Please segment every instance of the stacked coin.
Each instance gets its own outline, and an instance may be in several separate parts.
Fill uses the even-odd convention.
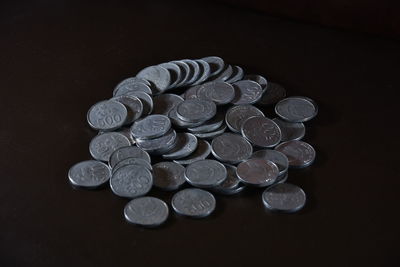
[[[305,135],[305,122],[315,117],[319,111],[316,103],[308,97],[286,97],[286,90],[281,85],[270,82],[261,75],[245,75],[242,67],[226,64],[221,57],[212,56],[193,60],[187,59],[172,61],[144,68],[135,76],[123,80],[113,89],[113,97],[94,104],[87,113],[88,124],[100,133],[90,141],[89,150],[94,160],[81,161],[70,168],[68,178],[74,186],[92,188],[109,183],[112,192],[121,197],[132,199],[124,208],[124,217],[131,223],[149,227],[157,226],[165,222],[170,214],[168,205],[158,198],[146,196],[153,187],[167,191],[178,191],[172,196],[171,206],[177,214],[198,218],[210,215],[216,207],[216,200],[212,193],[227,195],[237,194],[249,186],[265,188],[262,194],[262,201],[267,210],[285,212],[297,212],[305,205],[306,196],[303,190],[295,185],[286,183],[289,169],[309,167],[315,160],[315,150],[311,145],[301,140]],[[275,105],[276,118],[268,118],[260,108]]]

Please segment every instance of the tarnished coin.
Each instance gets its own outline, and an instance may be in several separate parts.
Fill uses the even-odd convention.
[[[249,80],[242,80],[236,82],[232,84],[235,90],[235,97],[232,101],[233,104],[238,105],[251,104],[255,103],[261,98],[262,94],[262,90],[261,86],[257,83],[253,81]]]
[[[232,165],[225,164],[225,165],[227,172],[227,178],[219,185],[214,188],[217,192],[224,193],[230,193],[234,190],[239,187],[240,181],[236,173],[236,167]]]
[[[176,135],[177,137],[175,130],[171,129],[169,129],[171,130],[164,135],[163,136],[151,139],[137,139],[137,146],[146,151],[152,154],[159,155],[161,155],[167,153],[174,147],[176,140]]]
[[[117,101],[111,100],[105,100],[107,101],[102,101],[95,104],[90,108],[87,114],[87,120],[90,126],[94,129],[104,131],[111,131],[120,128],[125,122],[127,118],[128,113],[126,107],[121,103]]]
[[[132,84],[140,83],[144,84],[148,86],[151,86],[150,82],[147,81],[147,80],[136,77],[130,77],[123,80],[115,87],[113,91],[113,95],[115,96],[117,91],[119,90],[119,86],[120,87],[126,86]]]
[[[224,61],[222,58],[215,56],[209,56],[201,59],[203,60],[209,64],[210,68],[210,76],[213,76],[218,74],[224,69],[225,65]]]
[[[171,122],[174,126],[178,128],[182,128],[195,127],[200,125],[203,123],[202,121],[198,122],[190,122],[184,121],[179,118],[177,114],[177,108],[175,105],[175,107],[171,109],[168,115],[169,119],[170,117]]]
[[[92,188],[100,186],[107,182],[111,176],[111,171],[109,167],[105,164],[101,162],[93,160],[86,160],[88,161],[83,161],[76,164],[71,167],[68,173],[69,180],[72,184],[76,186]]]
[[[245,75],[243,79],[250,80],[257,82],[261,87],[264,93],[267,89],[268,83],[266,78],[260,75],[257,75],[252,74],[248,75]]]
[[[108,162],[110,157],[113,152],[122,147],[129,146],[130,142],[128,138],[122,134],[115,132],[105,132],[107,133],[100,134],[94,137],[91,141],[89,145],[89,151],[93,158],[102,161]]]
[[[130,157],[118,162],[118,163],[113,167],[112,172],[113,173],[118,170],[118,169],[127,165],[137,165],[146,168],[151,171],[152,169],[152,168],[151,164],[147,161],[143,159],[139,158]]]
[[[197,96],[197,92],[198,88],[202,85],[196,85],[194,86],[193,86],[187,89],[184,94],[184,99],[186,100],[190,99],[194,99],[198,98]]]
[[[140,120],[135,122],[132,126],[131,131],[134,138],[139,139],[147,139],[159,137],[167,133],[171,128],[171,121],[167,116],[163,115],[155,114],[157,115],[150,115]]]
[[[189,122],[203,122],[208,120],[215,116],[216,112],[216,106],[214,102],[205,100],[195,99],[189,99],[191,100],[186,100],[178,104],[176,110],[178,116],[181,120]]]
[[[218,80],[225,81],[230,77],[232,76],[233,71],[232,66],[228,64],[229,65],[226,65],[224,69],[218,74],[212,77],[211,76],[211,80],[215,80],[214,81]]]
[[[193,60],[188,59],[184,59],[180,61],[182,61],[188,65],[190,70],[188,78],[185,82],[186,85],[189,85],[193,83],[199,78],[200,74],[200,68],[197,62]]]
[[[184,101],[185,100],[181,97],[175,94],[161,94],[154,97],[153,100],[154,105],[153,114],[159,114],[168,115],[171,109],[178,105],[180,103]]]
[[[222,112],[217,112],[217,114],[211,119],[205,122],[199,126],[193,127],[188,128],[189,131],[193,133],[202,133],[211,132],[216,130],[221,127],[224,121],[224,113]]]
[[[251,105],[240,105],[236,106],[230,107],[226,114],[225,119],[227,125],[231,131],[236,132],[240,132],[242,127],[242,124],[249,118],[255,116],[264,116],[263,112],[257,108]]]
[[[253,158],[240,163],[237,167],[237,174],[240,180],[245,184],[254,186],[261,187],[267,186],[273,184],[276,180],[279,174],[279,170],[275,163],[271,161],[260,158]]]
[[[141,101],[137,97],[130,95],[120,95],[122,96],[117,96],[112,98],[112,100],[115,100],[123,104],[124,104],[128,111],[127,116],[125,123],[126,124],[130,124],[141,117],[143,110],[143,105]]]
[[[232,163],[230,164],[235,164],[247,159],[251,156],[253,150],[251,145],[246,139],[239,135],[235,134],[227,133],[226,133],[214,138],[211,144],[211,150],[214,157],[223,162]]]
[[[178,133],[176,143],[172,149],[166,154],[165,154],[161,156],[165,159],[179,159],[188,156],[194,152],[196,150],[198,142],[197,137],[192,134],[188,133]]]
[[[244,137],[254,145],[260,147],[273,147],[280,143],[281,137],[281,132],[279,127],[276,123],[269,119],[263,116],[255,116],[251,117],[244,122],[242,126],[241,132]]]
[[[295,168],[303,168],[308,166],[312,164],[315,159],[316,153],[313,147],[309,144],[305,142],[296,140],[293,140],[282,143],[274,149],[286,155],[289,161],[289,166]]]
[[[242,79],[244,75],[244,72],[242,68],[238,66],[234,65],[233,67],[232,65],[232,74],[225,82],[232,83],[236,82]]]
[[[280,119],[274,117],[273,121],[278,125],[281,130],[281,141],[284,142],[292,140],[299,140],[303,138],[305,134],[305,127],[303,123],[297,123],[284,121]]]
[[[153,184],[153,177],[151,173],[148,169],[138,165],[127,165],[122,167],[115,171],[110,179],[110,186],[112,191],[117,195],[122,197],[133,198],[145,195],[149,192]]]
[[[140,71],[136,76],[140,78],[150,81],[156,88],[157,90],[158,91],[154,93],[161,93],[167,89],[171,81],[171,79],[170,72],[166,69],[162,67],[158,66],[149,66]]]
[[[137,97],[141,101],[143,106],[143,110],[142,114],[145,115],[147,115],[151,113],[153,109],[153,101],[152,97],[148,94],[142,91],[131,91],[126,94],[129,95]]]
[[[289,163],[288,159],[285,154],[282,153],[276,150],[266,149],[265,150],[261,150],[254,152],[250,158],[260,158],[271,161],[276,164],[279,170],[279,176],[283,175],[284,174],[288,171]]]
[[[178,65],[172,62],[166,62],[168,63],[164,63],[157,65],[163,67],[169,71],[170,72],[171,80],[169,85],[167,89],[174,88],[179,82],[181,78],[181,73],[180,69]]]
[[[139,158],[151,163],[151,159],[148,153],[136,146],[125,146],[127,147],[122,147],[113,152],[110,157],[109,164],[112,169],[118,162],[119,162],[125,159],[130,158]]]
[[[275,111],[278,116],[284,120],[291,122],[305,122],[310,120],[316,116],[318,112],[318,108],[314,101],[308,98],[304,97],[290,97],[282,100],[277,103],[275,107]]]
[[[265,106],[275,104],[281,100],[286,97],[286,90],[279,84],[271,82],[268,82],[267,87],[262,96],[257,103],[258,104]]]
[[[181,76],[176,86],[177,87],[183,86],[187,80],[190,74],[190,69],[188,65],[185,62],[181,61],[177,60],[179,61],[171,61],[171,63],[175,64],[180,68],[180,72]]]
[[[159,199],[154,197],[149,197],[147,196],[134,199],[127,203],[124,209],[124,216],[127,221],[131,223],[147,227],[155,227],[160,225],[164,223],[167,219],[169,215],[169,210],[167,204],[163,201]]]
[[[198,98],[200,99],[212,101],[219,105],[227,104],[231,102],[235,96],[235,90],[231,84],[221,81],[212,81],[214,82],[209,82],[202,85],[198,88],[196,93]]]
[[[178,160],[174,160],[174,162],[184,165],[190,164],[199,160],[202,160],[208,157],[211,152],[211,147],[209,143],[206,141],[201,139],[199,140],[198,141],[198,145],[196,149],[193,153],[186,157],[182,158]]]
[[[217,129],[215,130],[210,132],[194,133],[195,136],[199,138],[207,139],[211,139],[224,133],[227,127],[225,126],[227,125],[222,125]]]
[[[216,204],[216,200],[212,194],[204,190],[196,188],[188,188],[175,193],[172,199],[171,203],[173,208],[175,212],[181,215],[198,218],[205,217],[211,214],[215,210]]]
[[[160,162],[154,165],[153,164],[154,185],[160,189],[170,191],[175,190],[182,186],[186,181],[184,176],[185,168],[180,164],[173,162]]]
[[[217,186],[221,184],[227,177],[227,171],[224,165],[217,161],[213,160],[206,159],[204,160],[200,160],[192,163],[187,166],[185,172],[185,177],[189,184],[197,187],[204,188],[209,188]]]
[[[269,187],[263,192],[262,196],[262,200],[265,207],[269,209],[274,211],[287,212],[291,213],[292,212],[296,212],[303,208],[306,202],[306,195],[303,190],[299,187],[295,185],[287,183],[281,183],[273,186]]]
[[[205,61],[200,59],[201,60],[195,60],[199,66],[200,68],[200,74],[197,80],[192,84],[195,85],[200,84],[207,80],[210,76],[210,65],[206,62]]]
[[[117,87],[113,95],[115,96],[119,96],[129,94],[132,92],[136,91],[140,91],[151,95],[152,93],[150,86],[146,84],[142,83],[130,83],[125,85]]]

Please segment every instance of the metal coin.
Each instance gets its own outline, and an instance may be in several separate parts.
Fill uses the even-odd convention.
[[[308,121],[315,117],[318,112],[318,108],[314,101],[308,98],[304,97],[290,97],[280,101],[276,104],[275,109],[276,114],[284,120],[292,122],[303,122]]]
[[[190,69],[189,75],[186,81],[185,82],[186,85],[189,85],[193,83],[199,78],[200,74],[200,68],[197,62],[193,60],[187,59],[183,59],[185,60],[180,60],[182,61],[188,65]]]
[[[122,134],[128,138],[130,142],[131,145],[135,144],[135,141],[132,136],[131,133],[130,127],[123,127],[115,131]],[[103,132],[102,132],[100,133],[105,133]]]
[[[175,193],[173,197],[171,202],[172,206],[176,213],[186,216],[198,218],[205,217],[211,214],[215,209],[216,205],[216,201],[213,195],[205,190],[194,188],[188,188]]]
[[[148,169],[138,165],[127,165],[122,167],[115,171],[110,179],[110,186],[113,193],[121,197],[133,198],[145,195],[149,192],[153,184],[153,177],[151,173]]]
[[[216,112],[216,106],[214,102],[205,100],[195,99],[189,99],[191,100],[186,100],[177,105],[176,111],[179,118],[184,121],[196,123],[194,122],[203,122],[208,120],[215,116]]]
[[[284,121],[280,119],[274,117],[273,121],[278,125],[281,130],[281,141],[284,142],[292,140],[299,140],[303,138],[305,134],[305,127],[303,123],[297,123]]]
[[[200,84],[207,80],[210,76],[210,67],[208,63],[203,60],[195,60],[199,66],[200,68],[200,74],[197,80],[192,84],[195,85]]]
[[[137,97],[142,102],[143,106],[143,110],[142,115],[147,115],[151,113],[153,109],[153,101],[152,97],[148,94],[144,92],[140,91],[131,91],[126,94],[129,95]]]
[[[232,103],[236,105],[251,104],[255,103],[261,98],[262,94],[262,90],[261,86],[257,83],[253,81],[249,80],[242,80],[232,84],[235,89],[235,97],[232,101]]]
[[[137,97],[130,95],[120,95],[122,96],[117,96],[112,98],[112,100],[115,100],[123,104],[124,104],[127,109],[128,112],[127,117],[125,124],[130,124],[141,117],[143,110],[143,105],[141,101]]]
[[[276,150],[266,149],[265,150],[261,150],[254,152],[250,158],[260,158],[271,161],[276,164],[279,170],[279,176],[283,175],[288,172],[289,163],[288,159],[285,154],[282,153]]]
[[[153,114],[159,114],[168,115],[171,109],[178,105],[179,103],[184,101],[185,100],[181,97],[175,94],[162,94],[155,96],[153,99],[154,105]]]
[[[121,87],[132,84],[141,83],[142,83],[148,86],[151,86],[150,82],[147,81],[147,80],[136,77],[131,77],[127,78],[122,81],[115,87],[113,91],[113,96],[119,89],[119,87]]]
[[[112,172],[113,173],[118,170],[118,169],[127,165],[137,165],[146,168],[151,171],[152,169],[152,168],[151,164],[147,161],[143,159],[139,158],[135,158],[131,157],[132,158],[127,158],[121,161],[120,161],[113,167]]]
[[[95,104],[90,108],[87,114],[87,120],[89,124],[93,129],[105,131],[111,131],[119,128],[125,123],[128,113],[126,107],[121,103],[117,101],[111,100],[105,100],[107,101],[102,101]]]
[[[197,137],[192,134],[188,133],[178,133],[177,136],[177,140],[175,145],[172,150],[171,150],[166,154],[161,156],[165,159],[179,159],[188,156],[194,152],[196,150],[198,143]]]
[[[242,124],[249,118],[255,116],[264,116],[263,112],[257,108],[251,105],[237,105],[239,106],[234,106],[229,109],[226,114],[225,119],[227,125],[231,131],[236,132],[240,132],[242,127]]]
[[[174,162],[184,165],[186,165],[190,164],[199,160],[202,160],[208,157],[211,152],[211,147],[209,143],[206,141],[201,139],[199,140],[198,141],[198,145],[196,149],[193,153],[186,157],[178,160],[174,160]]]
[[[169,129],[171,130],[164,135],[163,136],[152,139],[137,139],[137,146],[146,151],[152,154],[156,154],[159,155],[164,154],[168,152],[174,147],[176,140],[176,133],[173,129]]]
[[[112,153],[118,149],[122,147],[129,146],[130,142],[128,138],[120,133],[114,132],[105,132],[107,133],[100,134],[94,137],[91,141],[89,145],[89,151],[93,158],[102,161],[108,162]]]
[[[219,185],[215,187],[215,189],[223,191],[227,191],[237,189],[235,188],[239,187],[240,181],[236,173],[236,167],[232,165],[224,164],[226,168],[227,172],[227,178]]]
[[[170,191],[175,190],[182,186],[186,181],[184,176],[185,168],[180,164],[172,162],[161,162],[154,165],[153,164],[154,185],[159,188],[163,190]]]
[[[210,139],[220,135],[224,133],[227,127],[226,125],[221,125],[219,128],[213,131],[209,132],[198,133],[194,133],[195,136],[199,138],[208,139]]]
[[[219,187],[213,188],[212,189],[213,192],[224,195],[232,195],[237,194],[243,191],[246,187],[247,186],[242,185],[232,189],[224,189]]]
[[[267,186],[273,184],[276,180],[279,174],[279,170],[275,163],[271,161],[260,158],[255,158],[244,161],[237,166],[237,174],[240,180],[245,184],[254,186],[261,187]]]
[[[156,114],[157,115],[150,115],[141,120],[137,121],[132,125],[131,130],[133,137],[137,139],[149,139],[159,137],[167,133],[171,128],[171,122],[168,117],[164,115],[160,115]]]
[[[218,105],[222,105],[230,103],[234,98],[235,96],[235,90],[232,85],[228,83],[220,81],[212,81],[214,82],[209,82],[202,85],[198,88],[196,93],[198,98],[200,99],[212,101],[216,103]]]
[[[111,171],[109,167],[105,164],[101,162],[93,160],[86,160],[88,161],[83,161],[76,164],[71,167],[68,173],[69,180],[72,184],[76,186],[92,188],[100,186],[107,182],[111,176]]]
[[[127,147],[122,147],[113,152],[110,157],[109,164],[112,169],[118,162],[119,162],[125,159],[130,158],[139,158],[151,163],[151,159],[148,153],[136,146],[125,146]]]
[[[250,80],[257,82],[261,87],[264,93],[267,89],[268,83],[266,78],[260,75],[257,75],[252,74],[248,75],[245,75],[243,79]]]
[[[218,80],[225,81],[230,77],[232,76],[233,71],[232,66],[228,64],[225,67],[220,73],[215,76],[211,77],[211,80],[215,80],[214,81]]]
[[[140,71],[136,76],[143,79],[150,81],[156,87],[157,91],[156,93],[160,93],[166,90],[170,84],[171,80],[170,72],[166,69],[162,67],[158,66],[149,66]]]
[[[173,125],[178,128],[182,128],[195,127],[200,125],[203,123],[202,121],[193,123],[194,122],[187,122],[180,119],[177,114],[177,107],[175,107],[171,109],[168,115]]]
[[[225,133],[213,139],[211,146],[212,153],[214,157],[223,162],[232,163],[230,164],[235,164],[247,159],[251,156],[253,150],[251,145],[246,139],[239,135],[230,133]]]
[[[204,188],[209,188],[217,186],[223,182],[227,177],[227,171],[224,165],[217,161],[213,160],[206,159],[204,160],[200,160],[192,163],[187,166],[185,172],[185,177],[189,184],[197,187]]]
[[[286,97],[286,90],[279,84],[271,82],[268,82],[267,87],[262,96],[257,103],[258,104],[263,105],[265,106],[274,104],[278,102],[282,99]]]
[[[118,87],[116,91],[114,91],[113,95],[115,96],[119,96],[128,94],[135,91],[140,91],[151,95],[152,93],[150,86],[147,85],[143,83],[132,83],[128,84]]]
[[[296,140],[293,140],[282,143],[274,149],[286,155],[289,161],[289,166],[295,168],[303,168],[309,166],[313,163],[315,159],[316,153],[313,147],[309,144],[305,142]]]
[[[281,137],[281,132],[279,127],[276,123],[269,119],[263,116],[255,116],[251,117],[244,122],[242,126],[241,132],[244,137],[254,145],[260,147],[273,147],[280,143]]]
[[[217,112],[217,114],[211,119],[205,122],[199,126],[193,127],[187,129],[193,133],[202,133],[211,132],[217,130],[223,124],[224,120],[224,114],[221,112]]]
[[[197,96],[197,92],[198,88],[202,85],[196,85],[194,86],[193,86],[187,89],[184,94],[184,99],[186,100],[190,99],[194,99],[198,98]]]
[[[166,62],[168,63],[164,63],[157,65],[166,68],[170,73],[171,79],[170,83],[167,89],[173,88],[177,85],[181,78],[181,72],[179,66],[171,62]]]
[[[167,219],[169,215],[169,210],[167,204],[163,201],[157,198],[153,197],[142,197],[131,200],[129,203],[127,203],[124,209],[124,216],[127,221],[131,223],[147,227],[155,227],[160,225],[164,223]]]
[[[190,74],[190,69],[188,65],[185,62],[181,61],[173,61],[170,63],[176,64],[180,69],[181,77],[176,86],[177,87],[183,86],[187,80]]]
[[[263,203],[265,206],[267,208],[274,211],[287,212],[291,213],[292,212],[296,212],[303,208],[306,202],[306,196],[303,190],[299,187],[295,185],[287,183],[281,183],[267,188],[263,193],[262,196]]]
[[[242,79],[244,75],[244,72],[242,68],[238,66],[234,65],[232,68],[233,72],[231,76],[225,82],[232,83],[236,82]]]
[[[209,56],[201,59],[203,60],[209,64],[210,68],[210,76],[213,76],[218,74],[224,69],[225,65],[224,61],[222,58],[215,56]]]
[[[288,172],[286,172],[283,174],[278,176],[278,178],[276,180],[275,184],[280,183],[285,183],[287,181],[288,177]]]

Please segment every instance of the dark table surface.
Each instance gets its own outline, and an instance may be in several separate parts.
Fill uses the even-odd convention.
[[[399,227],[398,207],[399,203],[399,101],[396,95],[400,88],[400,45],[398,41],[267,17],[262,14],[216,3],[145,1],[138,3],[120,1],[83,3],[67,1],[43,1],[20,3],[2,1],[0,5],[0,106],[1,116],[0,139],[0,266],[104,266],[217,265],[246,266],[250,265],[281,266],[392,266],[398,261]],[[228,62],[242,66],[248,72],[259,73],[285,86],[290,95],[310,96],[318,102],[320,110],[318,117],[307,125],[306,140],[317,149],[317,160],[312,167],[297,171],[291,170],[289,181],[302,187],[309,197],[305,210],[293,215],[272,214],[264,210],[259,190],[250,190],[238,196],[217,198],[217,210],[211,217],[201,220],[186,219],[172,214],[167,224],[159,229],[143,229],[125,222],[122,213],[126,200],[116,197],[108,189],[89,191],[73,189],[68,182],[66,173],[72,164],[89,158],[88,143],[95,134],[86,124],[86,112],[93,103],[110,97],[115,84],[148,65],[181,58],[197,58],[209,55],[219,55]],[[149,195],[158,196],[169,202],[172,194],[152,190]],[[265,109],[267,116],[274,116],[270,109]]]

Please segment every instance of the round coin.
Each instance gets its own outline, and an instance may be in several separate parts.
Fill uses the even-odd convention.
[[[242,135],[254,145],[260,147],[273,147],[280,143],[281,137],[281,132],[279,127],[276,123],[269,119],[263,116],[255,116],[249,118],[243,123],[241,131]]]
[[[212,101],[216,103],[218,105],[222,105],[227,104],[231,102],[235,96],[235,90],[232,85],[226,82],[220,81],[212,81],[214,82],[209,82],[202,85],[198,88],[196,93],[198,98],[200,99]]]
[[[199,98],[197,97],[197,93],[198,87],[199,89],[201,85],[197,85],[193,86],[187,89],[184,94],[184,98],[185,100]]]
[[[189,122],[203,122],[208,120],[215,116],[216,112],[216,106],[214,102],[205,100],[195,99],[189,99],[191,100],[186,100],[178,104],[176,110],[178,116],[181,120]]]
[[[279,170],[279,176],[283,175],[283,174],[287,173],[289,165],[289,163],[288,159],[285,154],[282,153],[276,150],[266,149],[262,150],[261,150],[254,152],[250,158],[260,158],[271,161],[276,164]]]
[[[282,143],[274,149],[286,155],[289,161],[289,166],[295,168],[303,168],[309,166],[313,163],[315,159],[316,153],[313,147],[309,144],[305,142],[296,140],[293,140]]]
[[[258,104],[265,106],[275,104],[278,102],[282,99],[286,97],[286,90],[281,85],[276,83],[268,82],[266,89],[263,94],[262,96],[257,103]]]
[[[209,64],[210,68],[210,76],[213,76],[218,74],[224,69],[225,65],[224,61],[222,58],[215,56],[209,56],[201,59],[203,60]]]
[[[142,91],[131,91],[126,94],[129,95],[137,97],[141,101],[143,106],[143,110],[142,114],[145,115],[147,115],[151,113],[153,109],[153,101],[152,97],[148,94]]]
[[[270,210],[284,212],[296,212],[303,208],[306,202],[306,196],[303,190],[299,187],[295,185],[287,183],[281,183],[273,186],[269,187],[263,192],[262,197],[263,204]]]
[[[93,160],[86,160],[88,161],[83,161],[76,164],[71,167],[68,173],[68,177],[70,182],[75,186],[91,188],[97,187],[102,185],[107,182],[110,178],[111,174],[110,168],[105,164],[101,162]]]
[[[167,133],[171,128],[171,121],[167,116],[163,115],[155,114],[157,115],[150,115],[136,122],[132,125],[131,132],[134,138],[139,139],[149,139],[159,137]]]
[[[244,75],[244,72],[242,68],[238,66],[234,65],[232,68],[233,72],[231,76],[225,82],[232,83],[236,82],[242,79]]]
[[[182,120],[178,117],[177,111],[177,107],[175,107],[171,109],[168,115],[169,119],[170,117],[171,122],[174,126],[178,128],[182,128],[195,127],[200,125],[203,123],[202,121],[198,122],[189,122]]]
[[[127,165],[120,168],[114,172],[110,179],[110,186],[113,193],[121,197],[133,198],[145,195],[149,192],[152,186],[153,182],[153,177],[151,173],[148,169],[138,165]]]
[[[199,66],[200,68],[200,74],[196,82],[193,83],[193,85],[201,84],[202,83],[207,80],[210,76],[210,65],[206,62],[203,60],[195,60]]]
[[[278,125],[281,130],[281,141],[284,142],[292,140],[299,140],[303,138],[305,134],[305,127],[303,123],[297,123],[284,121],[280,119],[274,117],[273,121]]]
[[[254,158],[245,161],[239,164],[237,168],[237,174],[240,180],[245,184],[254,186],[261,187],[267,186],[273,184],[276,180],[279,174],[279,169],[274,162],[259,158]]]
[[[141,83],[145,84],[145,85],[149,86],[151,85],[147,80],[136,77],[130,77],[128,78],[127,78],[122,81],[115,87],[113,91],[113,95],[115,96],[117,91],[119,90],[119,87],[121,87],[132,84]]]
[[[211,144],[212,153],[219,161],[235,164],[247,159],[251,156],[253,150],[251,145],[246,139],[239,135],[235,134],[227,133],[226,133],[214,138]]]
[[[264,116],[263,112],[257,108],[251,105],[237,105],[239,106],[234,106],[229,109],[226,114],[225,119],[227,125],[231,131],[236,132],[240,132],[242,127],[242,124],[249,118],[255,116]]]
[[[221,125],[219,128],[213,131],[209,132],[198,133],[194,133],[195,136],[199,138],[207,139],[211,139],[224,133],[227,127],[225,126],[227,125]]]
[[[159,188],[163,190],[170,191],[177,189],[184,184],[186,180],[184,176],[185,168],[180,164],[173,162],[160,162],[154,165],[153,164],[154,185]]]
[[[170,62],[166,62],[168,63],[164,63],[157,65],[163,67],[169,71],[170,72],[171,80],[169,86],[166,88],[168,89],[176,87],[181,78],[181,72],[179,66],[174,63]]]
[[[200,72],[200,68],[197,62],[193,60],[187,59],[183,59],[185,60],[180,60],[182,61],[188,65],[190,70],[188,78],[185,82],[186,85],[189,85],[195,82],[199,77],[201,73]]]
[[[117,96],[112,98],[112,100],[115,100],[123,104],[124,104],[128,111],[127,116],[125,123],[126,124],[130,124],[141,117],[143,110],[143,105],[141,101],[137,97],[130,95],[120,95],[122,96]]]
[[[218,80],[225,81],[230,77],[232,76],[233,71],[232,66],[228,64],[229,65],[226,65],[224,69],[218,74],[212,77],[211,79],[215,81]]]
[[[112,170],[112,174],[113,173],[120,168],[125,166],[128,165],[138,165],[147,168],[148,170],[152,170],[152,167],[150,163],[144,159],[131,157],[132,158],[127,158],[117,163]]]
[[[257,82],[261,87],[264,93],[267,89],[268,83],[266,78],[260,75],[257,75],[251,74],[249,75],[245,75],[243,79],[250,80]]]
[[[196,149],[193,153],[186,157],[182,158],[178,160],[174,160],[174,162],[184,165],[190,164],[199,160],[202,160],[208,157],[211,152],[211,148],[210,144],[206,141],[201,139],[198,140],[198,145]]]
[[[169,132],[168,132],[164,135],[163,136],[151,139],[137,139],[137,146],[146,151],[152,154],[160,155],[163,154],[167,153],[174,147],[176,140],[176,131],[171,128]]]
[[[170,84],[171,80],[170,72],[166,69],[160,66],[149,66],[139,72],[136,76],[143,79],[150,81],[156,87],[157,91],[156,93],[161,93],[167,89]]]
[[[121,133],[113,132],[108,132],[97,135],[91,141],[89,145],[89,151],[93,158],[102,161],[108,162],[112,153],[118,149],[122,147],[129,146],[130,142],[128,138]]]
[[[136,83],[131,83],[115,88],[118,90],[114,91],[114,96],[119,96],[129,94],[132,92],[136,91],[140,91],[151,95],[152,93],[150,86],[140,82]]]
[[[124,216],[127,221],[131,223],[147,227],[153,227],[158,226],[164,223],[167,219],[169,214],[169,210],[167,204],[163,201],[157,198],[153,197],[141,197],[132,200],[125,205],[124,212]]]
[[[113,152],[110,157],[109,164],[112,169],[118,162],[119,162],[125,159],[130,158],[139,158],[151,163],[151,159],[148,153],[136,146],[125,146],[127,147],[122,147]]]
[[[168,115],[171,109],[178,105],[180,103],[184,101],[185,100],[181,97],[175,94],[162,94],[155,96],[153,99],[154,105],[153,114],[159,114]]]
[[[314,101],[308,98],[304,97],[290,97],[282,100],[277,103],[275,107],[275,111],[277,115],[281,118],[286,121],[293,122],[305,122],[310,120],[316,116],[318,112],[318,108]]]
[[[200,218],[205,217],[209,215],[215,210],[216,202],[214,196],[210,193],[204,190],[195,188],[189,188],[180,191],[176,193],[173,197],[171,202],[172,206],[176,213],[182,215],[191,217]]]
[[[170,63],[176,64],[180,69],[181,76],[177,84],[176,83],[176,87],[179,87],[184,85],[190,74],[190,69],[188,65],[185,62],[181,61],[173,61]]]
[[[257,83],[253,81],[249,80],[242,80],[232,84],[235,90],[235,97],[232,101],[232,103],[236,105],[251,104],[255,103],[261,98],[262,94],[262,90],[261,86]]]
[[[166,154],[162,155],[163,158],[172,160],[173,159],[179,159],[188,156],[194,152],[196,150],[198,143],[197,137],[192,134],[188,133],[178,133],[177,136],[177,140],[175,146]]]
[[[193,127],[188,128],[189,131],[193,133],[202,133],[211,132],[216,130],[221,127],[224,121],[224,113],[220,112],[216,112],[218,113],[211,119],[205,122],[199,126]]]
[[[208,188],[217,186],[223,182],[227,177],[227,171],[224,165],[215,160],[204,159],[206,160],[200,160],[190,164],[186,168],[185,173],[185,177],[189,184],[197,187],[204,188]]]
[[[126,107],[121,103],[117,101],[111,100],[102,101],[97,103],[90,108],[87,114],[87,120],[90,126],[94,129],[104,131],[111,131],[120,128],[125,122],[127,118],[128,113]]]
[[[236,167],[232,165],[224,164],[226,168],[227,172],[227,178],[219,185],[214,188],[218,191],[230,191],[235,189],[239,187],[240,181],[236,173]]]

